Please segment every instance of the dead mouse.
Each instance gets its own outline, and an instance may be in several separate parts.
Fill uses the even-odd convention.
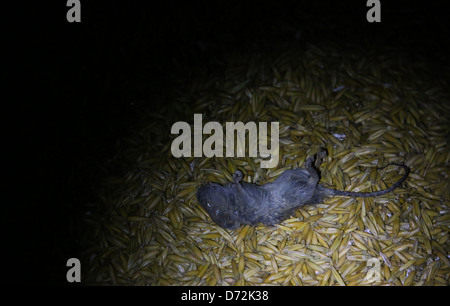
[[[244,224],[254,225],[258,223],[269,225],[279,224],[290,216],[299,206],[321,203],[325,197],[338,195],[343,196],[368,198],[383,195],[392,191],[405,181],[410,171],[409,167],[401,164],[391,163],[379,169],[392,165],[402,167],[406,170],[403,177],[387,189],[375,192],[351,192],[329,189],[318,184],[319,178],[318,173],[313,166],[314,157],[306,159],[305,168],[290,169],[283,172],[275,181],[261,185],[242,182],[242,174],[238,169],[233,176],[234,182],[224,186],[214,183],[202,186],[197,190],[197,198],[200,204],[217,224],[223,228],[230,229],[235,229]]]

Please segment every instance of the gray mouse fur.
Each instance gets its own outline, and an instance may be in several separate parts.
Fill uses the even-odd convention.
[[[319,185],[319,175],[313,166],[314,158],[306,159],[305,168],[290,169],[285,171],[274,181],[260,186],[255,184],[242,182],[243,174],[237,170],[233,176],[234,182],[225,186],[214,183],[202,186],[197,190],[197,198],[200,204],[217,224],[223,228],[230,229],[235,229],[244,224],[254,225],[260,223],[267,225],[279,224],[293,214],[294,210],[304,205],[321,203],[325,197],[338,195],[363,198],[380,196],[392,191],[405,181],[409,173],[409,168],[401,164],[391,163],[379,169],[385,168],[390,164],[405,168],[405,175],[389,188],[375,192],[350,192],[331,189]]]

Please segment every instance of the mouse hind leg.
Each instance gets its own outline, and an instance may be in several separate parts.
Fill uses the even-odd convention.
[[[319,179],[318,173],[312,165],[314,158],[308,158],[305,164],[305,169],[298,169],[292,170],[291,174],[289,178],[290,179],[288,184],[286,184],[286,190],[283,191],[283,196],[286,201],[286,206],[292,208],[296,208],[312,202],[314,197]]]
[[[305,165],[306,170],[309,172],[309,178],[307,184],[307,188],[310,189],[315,190],[315,188],[319,180],[319,176],[316,170],[313,166],[314,158],[311,157],[307,159]]]
[[[313,168],[314,159],[315,158],[311,157],[306,160],[305,167],[309,174],[309,178],[306,183],[306,185],[302,193],[302,201],[299,206],[313,204],[317,203],[317,198],[316,194],[317,194],[316,190],[318,185],[319,180],[319,176],[318,173],[314,167]]]

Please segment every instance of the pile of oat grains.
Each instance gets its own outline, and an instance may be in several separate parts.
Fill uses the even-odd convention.
[[[84,237],[87,283],[129,285],[449,285],[450,269],[449,253],[450,199],[450,101],[448,79],[437,80],[421,63],[408,61],[408,56],[386,48],[371,52],[355,45],[318,44],[308,43],[274,54],[252,53],[229,56],[223,70],[198,74],[194,79],[180,80],[178,89],[170,93],[171,104],[157,112],[143,113],[143,124],[123,141],[116,160],[119,165],[126,155],[125,175],[106,177],[98,187],[99,201],[92,204],[85,221],[88,234]],[[370,192],[388,188],[403,175],[396,167],[376,169],[390,162],[407,164],[412,170],[405,183],[393,192],[376,198],[330,197],[323,203],[298,209],[293,216],[275,227],[243,226],[236,230],[224,230],[215,224],[197,202],[195,192],[200,185],[208,182],[229,183],[235,170],[240,169],[248,182],[262,184],[273,180],[286,169],[302,167],[307,157],[315,154],[322,147],[329,153],[320,167],[321,184],[341,190]],[[280,122],[280,158],[277,168],[261,169],[259,158],[173,158],[169,148],[175,136],[170,134],[170,126],[181,118],[193,124],[193,113],[201,113],[205,121],[217,121],[224,125],[228,121]]]

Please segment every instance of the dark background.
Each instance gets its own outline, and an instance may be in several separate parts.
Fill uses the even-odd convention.
[[[114,155],[117,142],[135,128],[143,110],[157,112],[162,106],[153,102],[173,89],[175,80],[183,79],[188,82],[193,73],[201,69],[207,72],[222,68],[228,54],[263,49],[274,51],[281,45],[313,43],[330,40],[348,43],[373,45],[374,49],[387,46],[404,50],[435,68],[437,79],[448,70],[448,15],[442,1],[381,1],[381,23],[367,23],[366,18],[366,1],[153,1],[149,3],[130,1],[81,1],[82,23],[67,23],[65,1],[42,1],[22,4],[18,7],[3,10],[5,17],[2,21],[4,48],[7,52],[2,77],[6,82],[4,106],[4,163],[12,172],[6,172],[4,211],[4,252],[6,273],[2,274],[2,282],[9,284],[65,284],[66,259],[80,255],[80,218],[86,211],[85,204],[96,201],[95,185],[104,176],[114,171],[107,163]]]

